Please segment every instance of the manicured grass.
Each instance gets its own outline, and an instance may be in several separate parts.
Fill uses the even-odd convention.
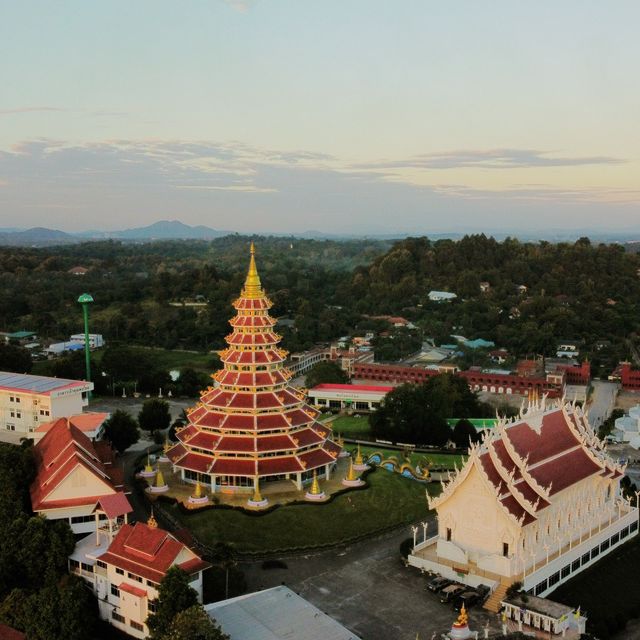
[[[352,416],[339,416],[330,423],[335,434],[340,433],[343,437],[352,438],[370,438],[370,428],[368,416],[362,416],[358,417]]]
[[[200,542],[211,546],[221,541],[232,545],[240,552],[262,552],[308,546],[328,545],[380,530],[386,527],[411,523],[425,516],[427,512],[425,485],[381,470],[376,470],[368,475],[369,488],[351,491],[336,497],[332,502],[325,504],[308,504],[284,506],[262,516],[247,515],[241,511],[228,509],[212,509],[187,515],[174,506],[168,508],[187,527]],[[430,490],[438,491],[440,486],[430,485]]]
[[[612,552],[591,567],[561,586],[550,595],[550,599],[572,606],[581,606],[581,610],[588,617],[588,628],[601,640],[605,640],[623,628],[628,620],[640,616],[640,590],[638,586],[638,575],[640,575],[640,538],[636,536],[633,540]]]

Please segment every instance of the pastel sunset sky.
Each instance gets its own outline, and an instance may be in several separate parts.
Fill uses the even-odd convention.
[[[556,2],[451,0],[211,0],[5,1],[0,6],[0,227],[43,226],[67,230],[110,229],[140,226],[166,218],[243,232],[413,233],[551,229],[640,230],[640,2],[630,1],[563,0]]]

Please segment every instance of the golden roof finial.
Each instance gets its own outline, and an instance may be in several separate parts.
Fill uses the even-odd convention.
[[[153,509],[152,508],[150,516],[147,522],[148,527],[153,529],[158,528],[158,524],[155,518],[153,513]]]
[[[358,444],[356,457],[355,462],[356,465],[363,465],[364,463],[361,451],[360,444]]]
[[[158,466],[156,477],[155,486],[159,488],[164,486],[165,488],[166,484],[164,480],[162,472]]]
[[[355,471],[353,467],[353,460],[350,456],[349,469],[347,479],[349,481],[353,481],[357,480],[357,475],[356,477]]]
[[[320,488],[319,482],[317,476],[317,472],[315,469],[313,472],[313,479],[310,491],[309,493],[312,495],[321,495],[322,492]]]
[[[147,460],[145,468],[145,473],[151,474],[153,471],[153,469],[150,462],[149,451],[147,454]]]
[[[242,297],[249,298],[258,298],[264,295],[262,290],[260,278],[257,269],[255,261],[255,250],[254,243],[251,241],[249,268],[242,293]]]

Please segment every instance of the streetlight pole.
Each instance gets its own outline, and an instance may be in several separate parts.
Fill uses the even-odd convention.
[[[81,304],[83,311],[85,345],[85,355],[86,377],[87,382],[91,382],[90,357],[89,332],[89,304],[93,303],[93,299],[91,295],[87,293],[85,293],[79,296],[78,301]],[[88,391],[88,397],[91,398],[91,391]]]

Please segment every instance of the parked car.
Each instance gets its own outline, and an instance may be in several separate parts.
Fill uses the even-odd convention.
[[[429,581],[427,584],[427,589],[433,592],[437,592],[453,584],[453,580],[448,579],[441,576],[437,576]]]
[[[453,601],[455,597],[463,593],[468,588],[464,586],[459,584],[453,584],[448,587],[442,590],[440,600],[441,603],[448,603]]]
[[[479,594],[480,598],[479,602],[484,602],[487,598],[491,591],[490,587],[486,585],[482,584],[476,586],[474,590]]]
[[[480,594],[474,590],[466,591],[456,594],[452,600],[454,610],[459,611],[464,603],[465,609],[469,609],[479,602],[481,598]]]

